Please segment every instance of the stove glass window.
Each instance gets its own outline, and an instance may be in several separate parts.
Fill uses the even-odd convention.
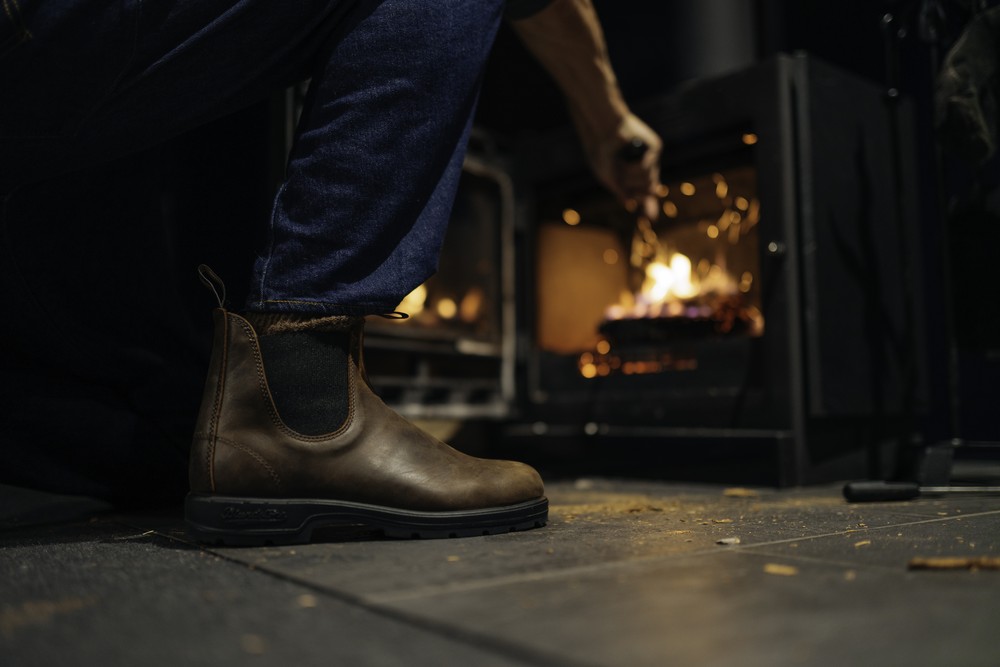
[[[647,353],[651,349],[702,340],[761,336],[764,330],[759,275],[758,229],[761,213],[753,167],[738,166],[701,173],[667,176],[658,194],[655,217],[631,207],[631,212],[600,188],[554,190],[541,200],[537,245],[537,343],[542,352],[577,356],[579,373],[586,378],[618,374],[639,374],[681,370],[686,359]]]

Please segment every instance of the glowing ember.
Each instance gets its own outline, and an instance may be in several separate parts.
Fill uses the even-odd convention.
[[[612,320],[641,317],[674,317],[679,316],[700,317],[712,312],[712,308],[704,302],[723,296],[729,296],[748,291],[753,276],[745,272],[739,282],[718,266],[704,261],[699,262],[698,270],[694,270],[691,259],[683,254],[674,251],[665,262],[662,258],[646,264],[641,289],[637,294],[625,292],[618,303],[608,308],[606,318]]]
[[[679,216],[677,204],[665,199],[660,203],[664,218],[654,221],[640,215],[635,219],[629,255],[632,276],[629,289],[617,302],[606,309],[606,320],[651,318],[730,319],[729,310],[736,309],[741,319],[758,317],[759,310],[747,308],[756,299],[752,294],[756,277],[747,269],[746,250],[734,251],[759,223],[760,210],[758,198],[735,193],[731,180],[721,173],[715,173],[694,182],[685,181],[676,185],[678,192],[693,198],[684,205],[697,213],[684,216],[687,228],[679,228],[674,220]],[[757,336],[762,331],[763,321],[756,321],[748,328]],[[678,251],[678,246],[692,249],[698,259],[694,263],[690,256]],[[737,179],[739,191],[746,191],[748,184]],[[665,195],[672,188],[664,187]],[[710,181],[711,186],[701,187]]]

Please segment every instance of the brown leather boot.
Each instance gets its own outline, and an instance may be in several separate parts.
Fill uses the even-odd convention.
[[[361,353],[364,318],[344,317],[325,318],[304,328],[293,318],[273,317],[267,325],[279,333],[260,337],[249,320],[223,309],[214,311],[215,337],[208,378],[193,443],[190,466],[191,490],[184,509],[191,532],[200,540],[240,544],[308,542],[317,527],[354,525],[377,529],[392,537],[442,537],[478,535],[533,528],[546,524],[548,505],[539,474],[526,464],[472,458],[431,437],[391,410],[372,392],[364,373]]]

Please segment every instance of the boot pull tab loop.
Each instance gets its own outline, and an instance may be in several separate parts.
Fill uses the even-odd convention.
[[[204,264],[198,265],[198,274],[201,282],[212,291],[216,298],[220,309],[225,309],[226,289],[224,283],[220,277],[209,267]]]

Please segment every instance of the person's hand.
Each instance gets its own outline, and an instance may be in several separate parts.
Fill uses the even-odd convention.
[[[651,219],[656,219],[659,207],[656,192],[660,185],[659,167],[662,148],[662,141],[655,131],[633,114],[628,113],[614,131],[602,133],[595,132],[577,120],[576,124],[591,168],[599,181],[613,193],[630,210],[640,210]],[[646,146],[645,152],[630,160],[622,152],[637,141]]]

